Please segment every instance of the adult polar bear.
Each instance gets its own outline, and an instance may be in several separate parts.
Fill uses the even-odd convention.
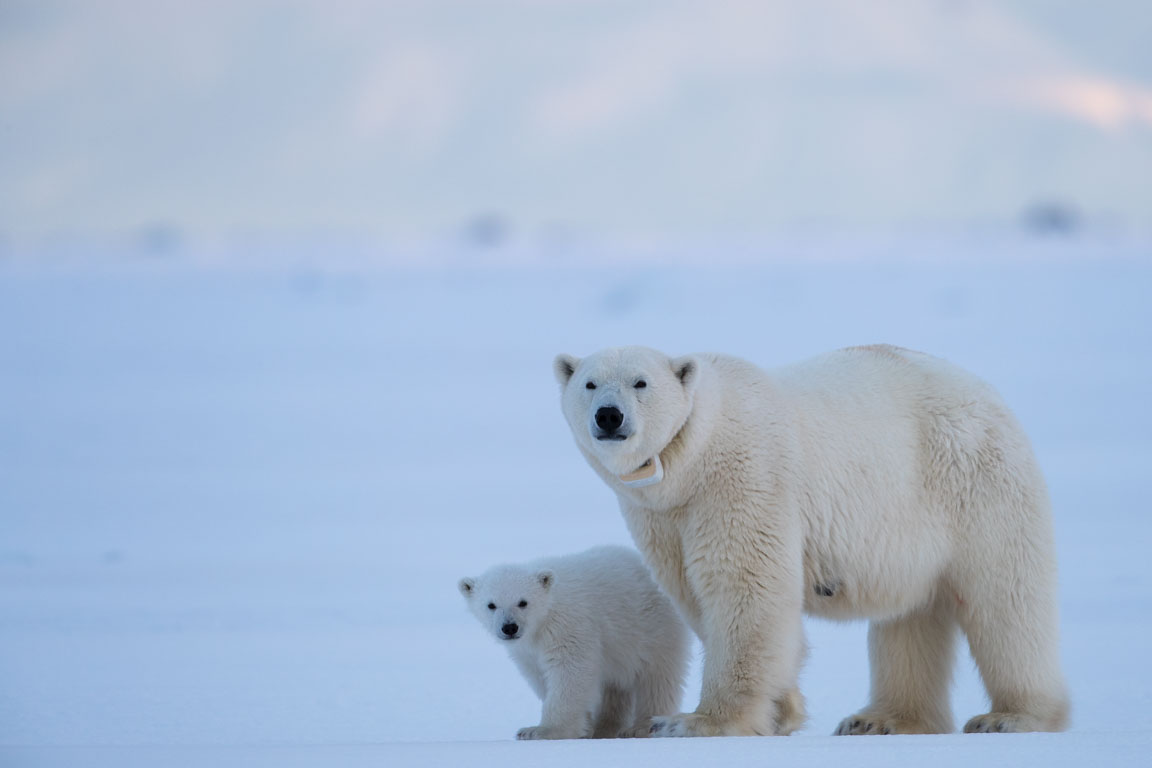
[[[1027,439],[1010,411],[988,385],[940,359],[892,346],[878,345],[841,350],[770,373],[737,358],[707,354],[675,358],[641,347],[607,349],[582,359],[560,354],[554,364],[566,417],[584,457],[617,494],[626,523],[651,568],[701,639],[705,650],[701,701],[695,713],[654,718],[653,734],[663,736],[788,734],[804,721],[797,683],[804,650],[801,612],[834,619],[870,618],[871,702],[841,723],[837,734],[942,733],[953,730],[949,693],[956,627],[963,629],[991,699],[993,711],[967,721],[966,732],[1060,730],[1066,726],[1068,705],[1059,663],[1054,550],[1046,490]]]

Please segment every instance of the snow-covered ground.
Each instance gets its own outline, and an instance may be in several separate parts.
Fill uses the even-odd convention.
[[[1152,751],[1152,405],[1152,247],[1091,241],[953,248],[949,258],[924,258],[909,246],[873,250],[861,261],[846,244],[807,260],[784,249],[718,267],[648,263],[466,267],[465,257],[427,268],[230,267],[189,263],[106,263],[98,268],[0,260],[0,765],[470,765],[705,764],[718,759],[788,765],[1140,764]],[[1061,735],[832,738],[828,733],[867,698],[865,626],[808,622],[812,652],[802,679],[811,718],[807,730],[789,739],[536,743],[509,742],[518,727],[538,722],[538,703],[499,648],[466,612],[454,583],[494,563],[629,541],[611,494],[579,457],[562,417],[549,363],[557,351],[583,354],[605,345],[643,343],[673,352],[724,350],[772,367],[839,346],[880,341],[921,349],[952,359],[996,384],[1029,430],[1051,486],[1061,569],[1063,653],[1074,705],[1072,731]],[[982,690],[966,653],[957,665],[956,721],[985,710]],[[693,707],[700,682],[696,668],[683,705]]]

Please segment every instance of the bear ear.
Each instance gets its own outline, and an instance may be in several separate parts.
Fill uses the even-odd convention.
[[[474,594],[475,586],[475,580],[471,578],[463,578],[458,582],[458,587],[461,593],[464,597],[469,598]]]
[[[580,359],[566,354],[561,354],[554,358],[553,367],[554,374],[561,387],[566,387],[580,362]]]
[[[548,570],[542,570],[537,573],[536,576],[538,583],[546,590],[550,589],[554,581],[554,575],[552,571]]]
[[[695,357],[689,356],[685,356],[679,358],[673,359],[670,364],[674,374],[680,381],[689,395],[693,392],[698,379],[699,363]]]

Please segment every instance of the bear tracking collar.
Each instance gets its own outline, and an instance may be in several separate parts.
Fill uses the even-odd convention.
[[[664,474],[662,463],[658,454],[647,461],[634,471],[619,478],[624,485],[635,488],[643,487],[656,484],[662,481]]]
[[[659,452],[631,473],[619,476],[619,480],[626,486],[633,488],[644,487],[660,483],[664,477],[664,471]],[[687,425],[687,420],[682,425],[668,445],[679,439]]]

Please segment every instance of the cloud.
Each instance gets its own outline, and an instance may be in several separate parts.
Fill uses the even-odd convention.
[[[354,91],[349,114],[351,133],[359,139],[371,140],[391,137],[431,144],[459,120],[463,101],[459,68],[448,54],[434,46],[421,43],[405,43],[388,49],[376,55],[364,69],[365,74]]]
[[[1071,75],[1062,77],[1021,82],[1015,87],[1013,95],[1019,103],[1070,117],[1107,131],[1116,131],[1132,127],[1152,127],[1152,89],[1095,76]]]
[[[446,227],[479,209],[500,209],[521,222],[566,221],[592,229],[759,228],[806,218],[883,220],[996,214],[1052,190],[1083,203],[1147,218],[1147,129],[1152,123],[1152,86],[1137,73],[1118,76],[1074,34],[1058,39],[1008,3],[975,0],[651,0],[500,0],[483,4],[430,0],[250,0],[100,0],[27,1],[0,31],[0,95],[5,142],[0,143],[0,229],[18,232],[64,227],[136,227],[141,221],[170,220],[195,228],[326,226],[331,222],[372,231]]]
[[[1147,90],[1114,82],[1090,69],[1002,6],[980,1],[952,4],[907,0],[861,3],[851,0],[827,0],[815,3],[738,0],[703,2],[693,1],[657,6],[634,23],[608,26],[587,47],[595,52],[571,78],[540,94],[530,111],[530,120],[544,133],[559,139],[594,138],[672,110],[677,101],[707,95],[740,98],[735,89],[744,89],[744,100],[757,101],[773,90],[785,92],[771,110],[778,114],[803,97],[804,82],[823,89],[838,80],[858,82],[871,75],[877,83],[894,77],[920,86],[908,90],[909,99],[937,98],[988,107],[987,93],[995,93],[1025,109],[1061,113],[1103,129],[1148,121]]]

